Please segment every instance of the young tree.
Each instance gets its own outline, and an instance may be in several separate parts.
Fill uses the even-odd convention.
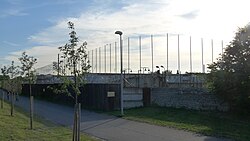
[[[3,108],[4,95],[5,85],[5,81],[9,79],[9,76],[7,74],[7,67],[5,66],[2,68],[1,69],[2,76],[0,78],[1,83],[0,84],[1,84],[0,88],[2,89],[2,97],[1,104],[1,108]]]
[[[18,76],[19,73],[18,68],[19,67],[14,65],[14,61],[12,61],[11,65],[7,70],[7,72],[10,78],[8,82],[7,82],[9,86],[8,89],[10,95],[11,101],[11,116],[13,116],[14,112],[14,104],[15,86],[19,87],[15,84],[17,84],[16,81],[18,79],[14,79]]]
[[[21,57],[19,59],[22,65],[20,68],[21,68],[21,72],[24,77],[24,79],[25,77],[27,81],[28,79],[29,87],[30,103],[30,128],[33,129],[33,102],[32,89],[31,85],[33,82],[34,84],[36,80],[35,69],[34,71],[34,66],[37,62],[37,59],[32,56],[29,56],[25,53],[27,52],[23,52]]]
[[[8,93],[9,98],[10,96],[11,106],[11,116],[15,115],[14,114],[14,102],[15,96],[18,92],[19,94],[21,90],[21,84],[19,76],[18,78],[19,72],[19,67],[14,65],[14,61],[13,60],[10,67],[6,67],[2,68],[2,72],[3,74],[8,76],[9,79],[5,79],[2,86],[3,86],[3,87]]]
[[[232,110],[241,110],[250,111],[250,25],[243,28],[239,28],[239,29],[234,38],[227,47],[222,55],[217,62],[210,64],[208,68],[211,69],[211,73],[209,75],[209,79],[212,83],[211,88],[215,93],[229,103]]]
[[[65,93],[66,93],[70,96],[75,99],[75,117],[73,131],[73,140],[76,141],[80,140],[80,119],[79,115],[80,109],[77,109],[81,106],[78,103],[78,95],[80,95],[80,92],[79,87],[83,85],[84,85],[85,78],[85,74],[87,73],[90,68],[89,62],[87,58],[86,48],[87,44],[87,42],[82,42],[84,43],[79,46],[78,45],[79,40],[76,34],[74,26],[74,23],[69,21],[68,24],[68,28],[71,30],[69,34],[70,40],[69,38],[69,43],[68,43],[61,47],[59,47],[59,49],[62,54],[61,58],[62,57],[65,62],[64,61],[65,67],[69,70],[71,70],[71,74],[73,75],[73,80],[68,77],[63,77],[64,81],[63,88],[64,86]],[[74,92],[70,92],[68,88],[72,88]]]

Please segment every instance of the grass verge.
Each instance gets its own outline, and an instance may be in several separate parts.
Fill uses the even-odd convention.
[[[201,111],[197,111],[182,109],[169,108],[161,107],[145,107],[143,108],[137,108],[133,109],[125,110],[123,118],[136,121],[144,122],[156,125],[170,127],[178,129],[190,131],[201,134],[205,135],[229,138],[240,141],[250,141],[250,117],[240,117],[239,115],[235,115],[227,113],[213,112]],[[120,115],[120,111],[116,111],[108,113],[116,116]]]
[[[72,132],[69,128],[54,124],[41,118],[37,117],[35,117],[34,125],[34,129],[30,130],[29,126],[29,122],[28,113],[24,112],[21,108],[15,107],[15,112],[14,117],[10,117],[10,106],[8,103],[4,103],[4,108],[0,110],[0,141],[68,141],[72,140]],[[96,141],[97,139],[91,137],[84,134],[81,134],[81,141]]]

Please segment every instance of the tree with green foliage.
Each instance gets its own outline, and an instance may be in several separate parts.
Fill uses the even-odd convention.
[[[7,82],[8,86],[7,89],[9,93],[11,100],[11,116],[15,115],[14,114],[14,102],[15,94],[18,92],[14,90],[18,90],[14,87],[18,87],[17,85],[18,83],[16,78],[17,78],[19,74],[19,70],[18,69],[19,67],[14,65],[14,61],[12,61],[11,65],[7,70],[7,74],[8,74],[10,78]]]
[[[7,78],[2,81],[2,85],[1,86],[4,90],[8,92],[8,96],[10,97],[11,107],[11,116],[14,116],[14,104],[15,98],[18,93],[21,93],[22,86],[21,82],[21,78],[19,76],[19,66],[15,66],[14,63],[14,61],[13,60],[10,67],[8,67],[4,66],[1,70],[3,75],[6,76],[3,78]],[[9,77],[6,77],[7,76]]]
[[[209,80],[211,83],[210,87],[212,91],[224,100],[229,103],[231,110],[243,111],[248,112],[250,111],[250,24],[243,28],[239,28],[239,29],[234,38],[226,48],[224,52],[221,57],[217,59],[217,62],[210,64],[208,68],[212,71],[208,76]]]
[[[76,34],[74,26],[74,23],[70,22],[68,22],[69,29],[72,31],[69,34],[70,38],[68,43],[61,47],[59,47],[60,52],[62,53],[61,58],[63,58],[66,69],[70,70],[72,75],[73,75],[74,81],[71,81],[71,79],[67,79],[66,82],[67,85],[71,85],[70,88],[71,86],[74,90],[74,93],[70,93],[67,88],[65,92],[75,99],[75,103],[77,103],[78,102],[77,97],[80,93],[79,87],[83,84],[85,79],[84,77],[90,68],[89,62],[87,58],[86,48],[87,46],[87,42],[83,42],[78,48],[78,44],[79,40]],[[67,77],[62,77],[65,78],[69,78]]]
[[[71,75],[74,77],[68,77],[62,76],[64,84],[63,82],[61,89],[58,91],[61,93],[65,93],[69,96],[73,98],[75,101],[75,114],[74,118],[73,135],[73,140],[76,141],[80,140],[80,105],[78,102],[78,97],[81,93],[79,88],[85,84],[85,74],[87,73],[91,66],[90,67],[89,63],[86,50],[87,48],[87,42],[83,42],[79,47],[78,44],[79,40],[78,38],[74,27],[74,23],[69,21],[68,24],[68,28],[71,30],[69,34],[70,40],[69,38],[69,43],[67,43],[63,46],[59,47],[60,52],[62,53],[61,58],[63,58],[66,69],[71,71]],[[70,91],[71,88],[74,91]]]
[[[5,81],[9,79],[9,76],[7,74],[7,68],[5,65],[2,69],[1,67],[1,71],[2,75],[0,76],[0,80],[1,84],[0,82],[0,87],[2,90],[2,95],[1,104],[1,108],[3,108],[4,94],[5,85]]]
[[[2,75],[0,75],[0,80],[1,84],[0,82],[0,88],[3,89],[4,87],[4,81],[9,79],[9,76],[7,74],[7,69],[9,69],[5,66],[4,65],[2,69],[1,67],[1,71]]]
[[[33,129],[33,102],[32,89],[31,84],[35,83],[36,79],[35,71],[34,66],[37,62],[37,59],[32,56],[27,55],[26,52],[23,52],[21,57],[19,59],[22,65],[20,68],[21,68],[21,73],[24,77],[24,79],[27,83],[28,80],[29,87],[30,103],[30,128]]]

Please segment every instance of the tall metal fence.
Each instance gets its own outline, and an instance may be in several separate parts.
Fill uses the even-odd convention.
[[[157,35],[143,35],[123,38],[123,57],[124,71],[127,73],[143,73],[154,72],[158,70],[163,71],[167,70],[172,71],[172,73],[198,72],[202,72],[204,73],[208,71],[207,66],[216,60],[216,58],[219,58],[221,53],[223,53],[224,44],[223,40],[209,39],[192,36],[181,35],[177,34],[159,34]],[[120,72],[120,44],[118,40],[117,42],[109,43],[97,48],[88,51],[88,56],[90,61],[91,67],[92,65],[90,72],[95,73],[116,73]]]

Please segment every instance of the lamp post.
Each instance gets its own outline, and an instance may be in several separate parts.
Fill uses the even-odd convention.
[[[161,69],[162,67],[164,69],[164,73],[163,71],[162,73],[164,77],[163,76],[164,79],[163,81],[165,85],[166,83],[166,72],[165,67],[161,65]]]
[[[155,67],[158,68],[157,72],[156,73],[159,78],[159,88],[161,83],[160,72],[160,67],[158,66]]]
[[[140,78],[141,70],[142,69],[138,70],[138,89],[140,86]]]
[[[116,31],[115,34],[118,34],[120,37],[120,60],[121,64],[119,65],[121,65],[120,80],[120,93],[121,97],[120,95],[121,109],[121,116],[125,115],[124,114],[123,109],[123,61],[122,57],[123,55],[122,50],[123,52],[122,45],[122,32],[120,31]]]
[[[155,67],[158,68],[159,74],[160,72],[160,67],[158,66]]]
[[[164,69],[164,73],[165,71],[165,67],[163,66],[160,67]]]

